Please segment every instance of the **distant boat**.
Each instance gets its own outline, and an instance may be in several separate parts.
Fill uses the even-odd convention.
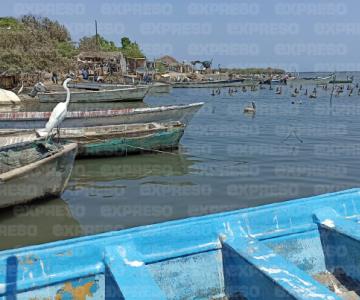
[[[61,125],[62,128],[100,126],[126,124],[145,123],[157,122],[162,123],[177,121],[186,124],[190,121],[195,113],[203,106],[204,102],[202,102],[185,105],[175,105],[155,107],[145,108],[131,108],[115,110],[91,111],[70,111]],[[31,129],[44,128],[46,123],[50,116],[51,112],[0,112],[0,129]]]
[[[33,141],[10,145],[0,148],[0,208],[2,208],[39,199],[57,197],[63,192],[71,174],[77,149],[77,144],[73,143],[64,146],[52,144],[48,144],[42,141]]]
[[[329,75],[324,77],[315,76],[317,77],[304,77],[297,79],[300,80],[307,81],[309,84],[324,85],[331,83],[331,80],[334,79],[334,74]]]
[[[161,94],[170,93],[172,89],[172,85],[165,83],[159,82],[155,82],[150,84],[150,89],[149,94]]]
[[[271,81],[271,85],[279,85],[283,84],[283,81],[280,79],[272,79]]]
[[[131,87],[124,87],[112,89],[91,90],[87,91],[71,91],[71,103],[97,103],[101,102],[136,101],[142,101],[150,89],[150,86],[133,86]],[[60,92],[54,91],[56,92],[41,92],[37,93],[37,96],[42,103],[60,102],[64,101],[66,97],[66,93],[62,91]]]
[[[349,84],[353,83],[353,79],[352,77],[347,79],[341,80],[335,80],[337,79],[329,81],[330,84]]]
[[[42,299],[54,295],[53,299],[142,299],[233,299],[262,300],[325,300],[358,299],[359,283],[358,269],[360,248],[359,220],[360,216],[360,188],[339,192],[272,204],[148,225],[62,240],[54,242],[1,251],[0,259],[3,272],[1,277],[2,295],[4,299]],[[110,203],[99,196],[92,199],[104,204],[98,214],[110,218],[164,213],[165,210],[154,209],[151,205],[125,204],[121,196]],[[172,186],[167,182],[148,180],[141,181],[138,193],[153,196],[167,194],[181,197],[185,193],[179,193],[179,188],[189,187],[189,183],[178,181]],[[66,232],[74,227],[59,224],[57,232]],[[108,188],[103,183],[101,188]]]
[[[75,82],[73,83],[68,84],[69,88],[81,89],[97,91],[102,90],[112,90],[121,88],[125,88],[142,87],[150,88],[149,93],[153,94],[154,93],[169,93],[173,87],[169,84],[160,82],[155,82],[148,84],[131,85],[121,84],[108,84],[104,83],[88,82],[81,82],[77,83]]]
[[[217,88],[226,87],[241,86],[244,81],[244,79],[237,79],[235,80],[215,80],[211,81],[209,80],[203,81],[199,81],[179,82],[175,82],[173,85],[174,88]]]
[[[144,152],[149,152],[157,150],[176,149],[183,134],[186,126],[178,121],[164,124],[157,123],[139,124],[102,126],[71,128],[61,128],[59,138],[61,142],[70,142],[78,144],[78,157],[90,157],[121,156]],[[0,146],[4,146],[15,143],[31,141],[37,138],[34,130],[0,130]]]

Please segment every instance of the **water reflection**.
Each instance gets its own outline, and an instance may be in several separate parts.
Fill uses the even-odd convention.
[[[120,180],[135,180],[151,176],[178,176],[186,174],[189,172],[189,168],[194,162],[179,152],[175,151],[173,152],[158,154],[132,155],[125,157],[102,158],[94,160],[95,159],[85,159],[77,160],[74,167],[70,183],[68,189],[76,189],[91,185],[95,182],[110,182]]]
[[[28,245],[36,244],[70,238],[76,232],[81,236],[82,230],[76,218],[83,213],[83,208],[74,206],[70,209],[66,202],[61,199],[54,199],[46,201],[38,201],[24,205],[18,205],[11,208],[0,210],[0,230],[2,238],[0,245],[0,250]],[[73,216],[74,213],[78,215]],[[71,227],[72,232],[69,231]]]
[[[159,222],[176,217],[176,211],[172,197],[164,198],[153,195],[147,195],[143,185],[160,186],[165,186],[165,189],[170,189],[175,186],[184,184],[183,177],[189,174],[191,166],[196,162],[177,152],[172,152],[168,154],[149,154],[138,156],[133,156],[92,160],[77,160],[67,191],[63,196],[69,204],[70,208],[81,206],[85,207],[85,213],[78,218],[83,231],[89,234]]]

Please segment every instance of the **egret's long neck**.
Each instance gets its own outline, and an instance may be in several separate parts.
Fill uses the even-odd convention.
[[[67,93],[66,101],[65,102],[66,106],[68,106],[70,101],[70,91],[68,87],[66,86],[64,86],[65,89]]]

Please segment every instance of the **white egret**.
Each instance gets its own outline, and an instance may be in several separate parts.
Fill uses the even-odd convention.
[[[22,92],[24,88],[23,80],[21,83],[21,86],[17,93],[17,95],[20,95]]]
[[[57,104],[53,110],[47,123],[44,129],[37,130],[37,134],[41,137],[45,137],[47,138],[51,133],[54,128],[58,128],[58,135],[59,133],[59,126],[64,119],[65,119],[67,112],[67,108],[69,104],[70,100],[70,91],[67,85],[67,84],[73,79],[69,78],[64,81],[63,86],[67,93],[66,100],[65,102],[61,102]]]

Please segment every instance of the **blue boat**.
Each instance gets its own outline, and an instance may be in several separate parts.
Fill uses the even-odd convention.
[[[358,299],[360,276],[360,188],[270,205],[146,226],[0,252],[0,299],[200,299],[320,299],[324,300],[347,299]]]

